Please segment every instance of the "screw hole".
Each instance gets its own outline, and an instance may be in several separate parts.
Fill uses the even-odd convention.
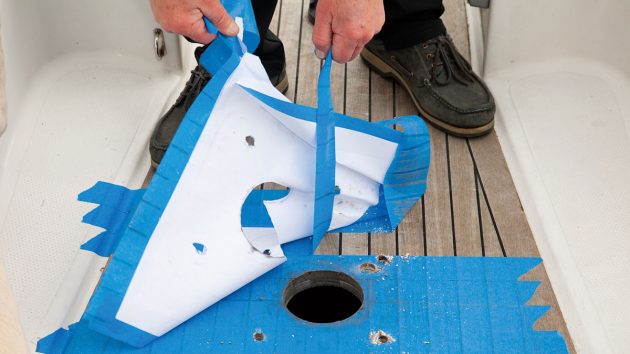
[[[394,342],[395,341],[393,337],[385,332],[381,330],[377,330],[379,331],[374,331],[370,332],[370,341],[372,344],[379,345],[390,343]]]
[[[255,341],[264,341],[265,337],[265,335],[261,332],[263,331],[257,330],[258,331],[254,332],[253,337]]]
[[[391,257],[390,257],[383,255],[379,255],[378,257],[377,255],[377,260],[381,263],[385,265],[386,264],[390,264],[391,262]]]
[[[368,262],[361,264],[360,267],[361,272],[366,273],[374,273],[379,271],[380,269],[376,264],[369,262]]]
[[[245,139],[248,145],[249,146],[253,146],[255,145],[255,141],[254,137],[250,136],[246,136],[246,138]]]

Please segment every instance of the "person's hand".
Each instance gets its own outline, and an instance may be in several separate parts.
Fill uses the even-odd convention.
[[[207,17],[221,33],[227,36],[233,36],[237,35],[239,30],[238,26],[227,12],[219,0],[151,0],[151,7],[155,18],[165,31],[172,32],[185,36],[196,42],[206,44],[210,43],[216,36],[209,33],[203,20],[203,16]]]
[[[365,44],[382,29],[385,19],[383,0],[318,0],[312,39],[316,49],[316,55],[322,59],[332,47],[332,58],[339,63],[345,63],[357,57]]]

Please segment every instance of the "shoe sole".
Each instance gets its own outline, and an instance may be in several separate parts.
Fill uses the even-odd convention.
[[[427,121],[437,128],[452,135],[465,138],[482,136],[491,132],[494,126],[494,120],[480,127],[466,128],[457,127],[444,122],[429,114],[424,110],[412,91],[408,84],[395,69],[367,49],[363,49],[360,54],[362,58],[368,66],[378,72],[381,76],[393,78],[397,82],[407,91],[417,109]]]
[[[284,71],[282,77],[280,81],[275,87],[277,90],[284,94],[287,92],[289,85],[288,77],[286,73],[286,71]],[[152,159],[151,160],[151,166],[155,169],[159,168],[159,163],[158,163]]]
[[[283,70],[282,77],[277,85],[275,85],[275,88],[283,94],[285,94],[287,91],[289,87],[289,84],[288,77],[285,70],[284,72]]]

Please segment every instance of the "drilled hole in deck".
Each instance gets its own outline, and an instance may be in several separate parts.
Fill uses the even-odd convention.
[[[359,283],[351,277],[344,273],[332,271],[312,271],[303,274],[289,282],[283,293],[283,303],[292,314],[305,321],[316,323],[330,323],[339,321],[349,318],[361,308],[364,297],[363,291]]]

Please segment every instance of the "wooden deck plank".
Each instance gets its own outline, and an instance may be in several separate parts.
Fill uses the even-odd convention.
[[[306,18],[308,9],[308,1],[302,1],[301,14],[299,18],[301,22],[300,29],[300,37],[299,54],[297,58],[299,60],[297,68],[299,74],[296,79],[295,94],[295,102],[299,104],[315,107],[317,104],[317,79],[320,69],[320,60],[314,54],[312,40],[312,27],[308,22]],[[283,4],[289,2],[285,0]],[[300,3],[298,0],[294,2]]]
[[[269,26],[269,30],[271,30],[274,34],[278,35],[279,31],[279,19],[280,21],[281,12],[282,0],[278,0],[272,19]]]
[[[453,207],[453,225],[455,237],[455,245],[456,255],[461,256],[482,256],[481,243],[481,231],[479,225],[479,210],[477,200],[477,193],[474,167],[472,159],[465,139],[453,137],[449,137],[448,141],[449,147],[449,159],[451,175],[451,183]]]
[[[431,164],[429,170],[427,181],[427,189],[424,197],[425,201],[425,218],[427,250],[427,255],[434,256],[450,256],[454,255],[453,248],[451,212],[448,179],[448,163],[446,153],[446,135],[431,126],[428,126],[431,137]]]
[[[398,246],[397,255],[425,255],[425,247],[424,242],[425,236],[423,205],[421,201],[418,201],[399,225],[397,231],[397,242]],[[395,116],[416,115],[417,110],[407,93],[398,84],[395,89]]]
[[[481,186],[489,203],[489,210],[493,215],[505,248],[507,256],[531,256],[538,257],[539,254],[525,215],[521,207],[520,201],[502,153],[496,134],[493,132],[486,136],[470,140],[470,145],[481,179]]]
[[[466,59],[470,61],[470,49],[468,37],[468,26],[465,7],[466,0],[443,0],[443,4],[445,9],[442,19],[446,27],[448,32],[457,48]]]
[[[301,1],[294,1],[280,0],[275,16],[281,16],[279,20],[278,38],[281,38],[284,45],[286,60],[286,70],[289,83],[289,88],[286,95],[290,100],[296,102],[295,97],[297,86],[298,60],[301,53],[300,42],[301,37],[300,35],[302,23],[302,5]]]
[[[481,229],[484,247],[483,252],[483,256],[492,257],[500,257],[505,256],[503,249],[496,231],[494,222],[490,214],[488,206],[482,193],[478,177],[476,179],[477,190],[476,190],[479,203]]]

